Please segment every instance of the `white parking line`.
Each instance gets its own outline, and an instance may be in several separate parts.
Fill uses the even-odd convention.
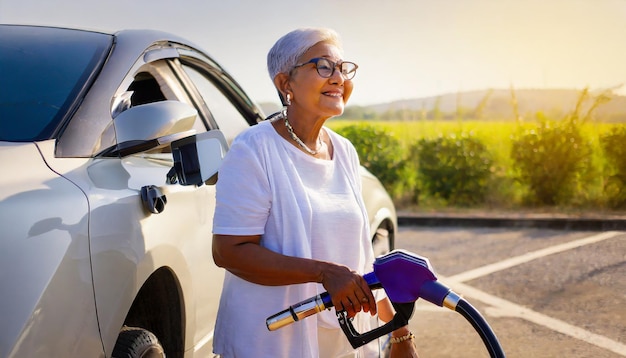
[[[453,291],[463,297],[468,297],[492,306],[484,313],[496,317],[501,317],[506,316],[520,318],[580,340],[592,345],[608,350],[626,357],[626,345],[601,335],[596,334],[554,318],[545,315],[514,303],[492,295],[474,288],[468,285],[458,282],[448,281],[444,278],[441,278],[442,283],[446,283]]]
[[[624,234],[624,232],[608,231],[592,236],[553,246],[521,255],[509,258],[505,260],[492,264],[484,266],[455,275],[448,277],[448,280],[459,282],[464,282],[484,276],[506,269],[540,258],[553,254],[590,244],[595,243]]]
[[[611,351],[626,357],[626,345],[601,335],[596,334],[554,318],[548,316],[479,290],[463,283],[464,282],[496,272],[556,253],[609,239],[625,233],[611,231],[602,233],[589,237],[550,247],[507,259],[499,262],[468,271],[449,277],[439,277],[440,281],[445,284],[462,297],[470,297],[491,306],[484,313],[497,317],[502,316],[517,317],[583,341],[589,344]]]
[[[209,342],[213,340],[214,334],[214,330],[211,330],[208,334],[198,341],[198,342],[194,347],[194,353],[195,353],[201,349]]]

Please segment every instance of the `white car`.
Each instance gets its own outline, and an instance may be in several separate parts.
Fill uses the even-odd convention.
[[[153,31],[131,30],[110,34],[82,30],[32,26],[0,25],[0,165],[4,173],[0,182],[0,357],[138,357],[142,356],[211,357],[213,328],[221,290],[223,271],[214,265],[211,254],[212,217],[214,210],[214,175],[231,140],[243,129],[265,119],[260,109],[250,100],[238,83],[204,52],[177,36]],[[393,249],[393,237],[397,224],[394,206],[377,179],[363,170],[364,193],[378,255]]]

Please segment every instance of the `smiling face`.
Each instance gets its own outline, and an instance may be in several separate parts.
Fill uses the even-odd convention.
[[[287,85],[286,92],[291,93],[292,99],[292,106],[305,111],[310,114],[322,117],[329,117],[341,115],[352,92],[353,88],[353,84],[352,80],[345,80],[337,68],[331,77],[327,78],[321,77],[317,72],[315,63],[310,63],[303,66],[298,67],[292,70]],[[321,41],[312,47],[299,59],[298,64],[305,63],[314,58],[326,58],[333,62],[338,62],[342,60],[341,55],[341,51],[335,45]]]

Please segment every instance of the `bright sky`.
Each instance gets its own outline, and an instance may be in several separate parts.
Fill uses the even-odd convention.
[[[311,1],[283,0],[106,0],[0,0],[0,23],[19,23],[72,26],[111,31],[127,28],[149,28],[171,32],[188,39],[200,46],[228,70],[257,102],[279,102],[266,70],[266,52],[280,36],[295,28],[314,26],[334,28],[343,38],[346,60],[357,62],[359,67],[350,104],[364,105],[478,89],[499,88],[584,88],[599,89],[626,84],[626,0],[315,0]]]

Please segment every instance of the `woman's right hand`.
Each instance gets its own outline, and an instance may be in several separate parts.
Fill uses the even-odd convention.
[[[376,314],[377,310],[376,301],[370,288],[365,279],[360,275],[345,266],[328,263],[322,271],[322,276],[320,281],[331,297],[332,302],[336,310],[345,310],[349,317],[354,317],[359,311],[369,312],[372,316]]]

